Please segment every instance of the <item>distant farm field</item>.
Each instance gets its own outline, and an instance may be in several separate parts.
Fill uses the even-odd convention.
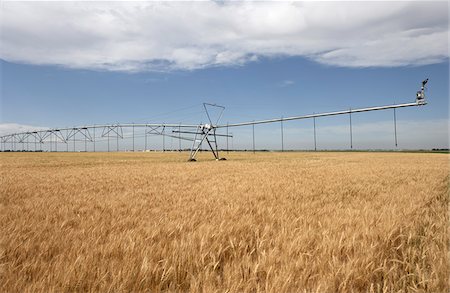
[[[71,292],[75,291],[122,292],[351,292],[449,292],[449,154],[369,153],[311,153],[229,153],[227,161],[214,162],[209,154],[201,154],[198,162],[188,164],[186,153],[0,153],[0,211],[1,234],[0,267],[0,292]]]

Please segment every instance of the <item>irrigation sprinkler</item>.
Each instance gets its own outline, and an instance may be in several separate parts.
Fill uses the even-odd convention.
[[[85,146],[84,150],[87,151],[87,143],[93,143],[93,150],[96,150],[96,142],[102,140],[107,141],[107,150],[110,151],[110,137],[116,138],[116,150],[119,151],[119,139],[125,139],[123,129],[132,128],[133,152],[135,148],[135,128],[144,128],[145,150],[148,150],[147,135],[162,135],[162,151],[166,151],[165,138],[178,139],[179,143],[178,147],[181,152],[181,141],[184,140],[192,143],[188,161],[196,161],[196,157],[205,142],[205,144],[216,160],[226,160],[219,155],[218,137],[226,137],[226,152],[229,153],[229,138],[232,138],[232,149],[234,149],[233,135],[228,129],[246,126],[252,126],[252,148],[255,153],[255,126],[262,124],[280,123],[281,131],[281,150],[284,151],[284,123],[288,121],[307,119],[313,119],[314,137],[314,150],[317,150],[316,131],[316,118],[349,114],[350,148],[353,149],[353,135],[352,114],[393,109],[395,145],[398,146],[397,132],[397,123],[396,110],[400,108],[423,106],[427,104],[425,92],[428,79],[426,79],[417,93],[414,102],[362,108],[320,113],[316,113],[305,115],[235,123],[219,124],[226,107],[214,104],[202,103],[207,119],[207,123],[192,124],[172,123],[148,123],[110,124],[65,128],[37,130],[30,132],[14,133],[0,136],[3,151],[5,152],[8,142],[11,146],[11,150],[16,152],[18,144],[26,145],[28,150],[29,137],[33,138],[36,152],[38,142],[41,147],[46,143],[50,142],[50,150],[52,150],[53,138],[55,139],[55,148],[57,152],[58,141],[66,144],[66,151],[69,150],[69,141],[73,139],[73,148],[76,152],[76,141],[84,141]],[[97,129],[102,129],[101,137],[96,138],[95,134]],[[224,133],[220,133],[223,129]]]

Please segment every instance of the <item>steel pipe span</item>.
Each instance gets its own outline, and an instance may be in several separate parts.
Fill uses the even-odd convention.
[[[123,124],[117,123],[119,124],[108,124],[98,125],[80,126],[60,128],[53,128],[36,130],[17,133],[8,134],[6,135],[0,136],[0,138],[10,137],[16,135],[33,134],[50,132],[54,132],[70,130],[93,129],[107,128],[109,127],[111,128],[120,127],[124,128],[129,127],[156,127],[179,128],[177,127],[186,128],[195,128],[199,125],[189,124],[166,124],[162,123],[158,124],[149,124],[137,123],[135,124],[131,123],[127,123]]]
[[[286,121],[297,120],[331,116],[365,112],[401,108],[407,107],[422,106],[428,103],[424,101],[422,102],[417,102],[379,106],[355,109],[351,109],[339,111],[319,113],[281,118],[270,119],[236,123],[216,125],[212,125],[209,127],[216,128],[236,127],[279,122]],[[0,136],[2,140],[15,136],[19,136],[43,133],[53,133],[63,131],[93,129],[116,128],[141,127],[158,128],[188,128],[195,129],[201,127],[205,127],[205,124],[175,124],[171,123],[167,124],[159,123],[161,124],[129,123],[123,124],[113,124],[95,125],[71,127],[46,129],[36,130],[9,134]],[[181,131],[173,131],[177,133]],[[180,132],[183,133],[190,133],[188,132]],[[166,134],[164,135],[168,136],[170,135]]]
[[[306,119],[313,118],[339,115],[357,113],[373,111],[392,109],[417,106],[422,106],[428,104],[424,100],[423,102],[417,101],[417,102],[398,104],[389,105],[364,108],[344,110],[340,111],[329,112],[312,114],[300,116],[295,116],[283,118],[279,118],[263,120],[228,124],[226,125],[217,125],[216,128],[234,127],[254,125],[260,124],[271,123],[286,121]]]
[[[253,126],[252,130],[253,138],[253,151],[255,151],[255,136],[254,125],[281,122],[281,150],[284,151],[283,130],[283,122],[288,121],[306,119],[314,119],[314,149],[317,150],[315,130],[316,131],[315,119],[321,117],[343,115],[349,114],[350,147],[352,150],[353,146],[352,121],[351,116],[354,113],[362,113],[367,112],[394,109],[394,117],[395,143],[397,147],[397,141],[396,118],[395,110],[399,108],[423,106],[427,104],[425,97],[425,85],[429,79],[422,81],[422,87],[416,94],[416,98],[415,102],[361,108],[319,113],[297,116],[285,117],[236,123],[218,124],[221,118],[225,107],[219,105],[206,103],[203,104],[209,123],[201,124],[161,123],[141,123],[109,124],[47,129],[43,129],[16,133],[0,136],[3,151],[6,143],[11,143],[11,148],[15,150],[15,143],[28,143],[30,136],[34,141],[36,150],[36,143],[41,143],[50,142],[50,152],[54,142],[57,149],[57,141],[67,144],[67,151],[69,140],[73,141],[75,151],[75,146],[76,136],[81,137],[85,144],[85,150],[87,150],[87,142],[93,142],[95,152],[96,129],[103,129],[100,139],[107,139],[108,143],[108,152],[110,149],[110,136],[116,138],[117,151],[119,148],[119,138],[124,139],[123,128],[132,128],[133,152],[135,148],[135,127],[141,127],[145,128],[145,149],[147,149],[147,135],[161,135],[163,139],[163,151],[165,148],[165,137],[176,138],[174,139],[191,141],[192,145],[190,154],[189,161],[195,161],[196,155],[201,148],[204,141],[210,149],[216,160],[221,160],[217,141],[217,137],[232,137],[227,130],[232,127]],[[215,108],[220,111],[217,119],[212,119],[210,114],[208,108]],[[215,131],[226,128],[226,134],[220,134]],[[166,132],[166,128],[172,128],[171,134]],[[90,130],[93,130],[93,136],[91,135]],[[181,142],[178,147],[181,151]],[[190,134],[193,137],[185,137]],[[228,149],[228,139],[227,141],[227,151]]]

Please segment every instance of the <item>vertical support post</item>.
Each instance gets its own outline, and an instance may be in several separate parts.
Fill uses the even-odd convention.
[[[200,145],[199,150],[202,151],[203,140],[204,139],[200,140]],[[202,122],[199,124],[204,124]],[[203,133],[203,130],[202,131]]]
[[[58,150],[58,137],[59,136],[55,135],[55,152],[59,151]]]
[[[107,138],[107,149],[109,153],[110,151],[110,133],[111,129],[109,125],[108,127]]]
[[[216,159],[218,160],[220,159],[219,155],[218,142],[217,143],[216,129],[213,129],[214,142],[216,155]],[[212,150],[211,143],[210,145],[210,146]],[[207,141],[209,142],[208,139]]]
[[[253,141],[253,154],[255,154],[255,126],[256,125],[252,124]]]
[[[350,146],[351,150],[353,148],[352,139],[352,121],[351,108],[349,114],[350,131]]]
[[[50,132],[50,137],[49,135],[50,141],[50,152],[54,151],[53,150],[52,146],[53,148],[52,143],[52,132]]]
[[[228,124],[229,124],[227,121],[226,134],[227,134],[226,141],[227,155],[229,152],[229,129]]]
[[[393,109],[394,113],[393,111],[394,115],[394,131],[395,143],[395,147],[398,147],[397,134],[396,118],[396,108]]]
[[[85,152],[87,152],[87,131],[88,131],[86,127],[85,132]]]
[[[317,151],[316,136],[316,117],[313,117],[314,133],[314,151]]]
[[[119,136],[118,132],[119,130],[117,126],[116,128],[116,148],[118,153],[119,151]]]
[[[69,136],[68,138],[69,131],[70,130],[66,129],[66,152],[70,151],[69,150]]]
[[[165,152],[165,133],[164,135],[165,130],[165,126],[162,126],[162,131],[161,131],[163,143],[162,146],[162,152]]]
[[[179,152],[181,152],[181,131],[180,133],[181,129],[181,123],[180,121],[178,136],[179,148]]]
[[[281,151],[284,152],[284,137],[283,124],[283,120],[280,121],[281,127]],[[283,119],[283,117],[280,118]]]
[[[35,153],[37,149],[37,139],[35,134],[34,136],[34,149]]]
[[[135,130],[134,121],[133,123],[132,129],[133,141],[133,147],[132,151],[135,152]]]
[[[200,126],[198,126],[194,137],[192,145],[190,155],[190,159],[188,160],[192,161],[194,159],[196,150],[195,149],[195,144],[197,140],[197,136],[198,136],[200,130]],[[199,145],[198,148],[200,147]]]
[[[147,151],[147,124],[145,127],[145,147],[144,151]]]
[[[93,152],[96,152],[96,145],[95,136],[96,128],[94,123],[93,134]]]
[[[76,132],[74,128],[73,132],[74,130],[73,139],[73,152],[77,151],[76,150],[75,142]]]

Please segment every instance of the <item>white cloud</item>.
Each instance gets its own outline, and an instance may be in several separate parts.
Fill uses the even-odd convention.
[[[287,56],[303,56],[324,64],[353,67],[418,65],[441,62],[448,58],[448,2],[442,2],[235,2],[206,2],[1,2],[1,58],[8,61],[35,64],[51,64],[74,68],[127,71],[166,70],[180,69],[189,70],[215,66],[236,66],[257,60],[262,57]]]
[[[26,125],[14,123],[0,123],[0,136],[6,135],[31,131],[41,130],[50,129],[47,127],[42,127],[38,126]]]

